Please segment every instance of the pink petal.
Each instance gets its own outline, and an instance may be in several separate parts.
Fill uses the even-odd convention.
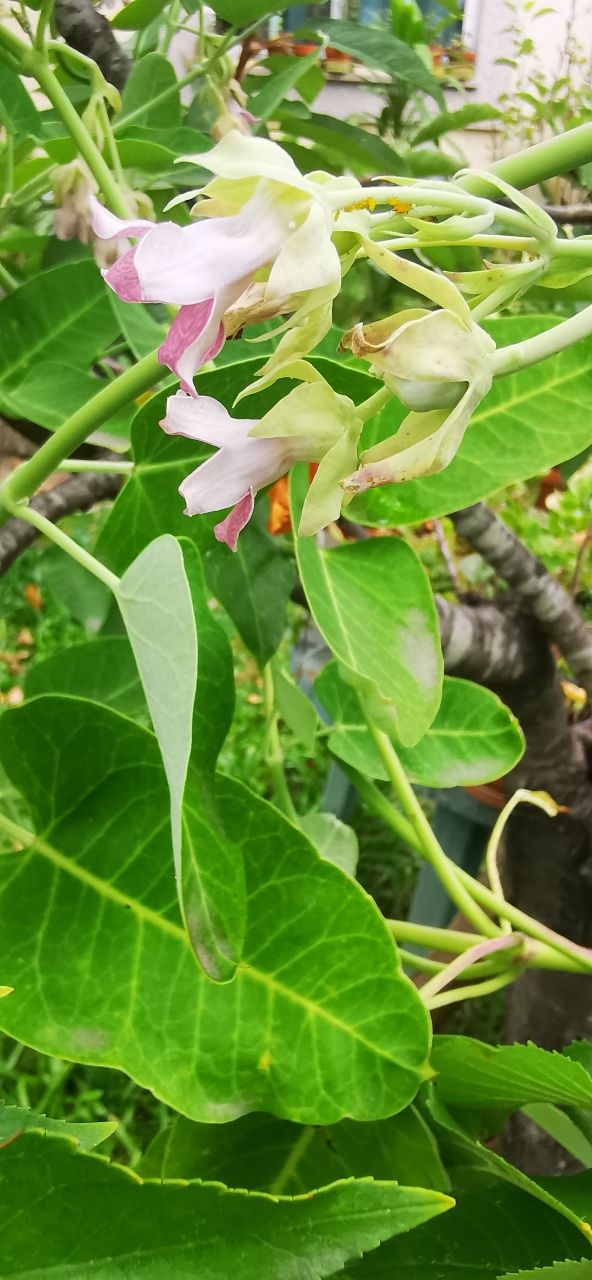
[[[119,218],[99,203],[94,196],[90,196],[89,202],[92,230],[101,239],[115,239],[121,237],[142,237],[156,226],[155,222],[139,218],[127,220]]]
[[[158,350],[158,357],[161,363],[166,365],[180,377],[182,389],[192,396],[196,395],[192,380],[193,375],[199,366],[214,358],[220,350],[225,340],[224,324],[214,313],[214,298],[208,298],[202,302],[181,307],[170,328],[167,337]]]
[[[250,519],[254,509],[254,491],[250,489],[232,509],[228,516],[214,527],[214,535],[218,541],[227,545],[232,552],[237,552],[238,537]]]
[[[178,435],[220,448],[226,446],[242,448],[247,442],[251,428],[255,425],[257,420],[241,419],[233,419],[223,405],[213,398],[204,396],[194,397],[180,391],[167,399],[166,417],[159,423],[167,434]]]
[[[135,265],[136,245],[127,251],[115,262],[113,266],[102,272],[104,280],[123,302],[143,302],[142,286]]]

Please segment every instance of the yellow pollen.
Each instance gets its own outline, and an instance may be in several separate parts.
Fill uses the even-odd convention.
[[[366,209],[373,211],[376,207],[376,200],[372,197],[368,197],[345,207],[345,212],[352,212],[359,209],[361,210]]]
[[[404,202],[394,198],[389,198],[386,203],[397,213],[404,214],[410,211],[412,207],[411,203]]]

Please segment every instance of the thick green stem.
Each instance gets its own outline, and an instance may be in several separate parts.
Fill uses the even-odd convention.
[[[294,822],[298,820],[287,783],[284,768],[284,758],[279,734],[271,668],[268,663],[262,673],[265,717],[266,721],[265,748],[265,759],[272,783],[275,801],[278,807]]]
[[[101,390],[86,404],[72,415],[40,448],[33,456],[13,471],[0,492],[0,504],[7,506],[32,495],[54,470],[100,426],[107,421],[118,410],[155,385],[162,376],[162,368],[155,352],[139,362]]]
[[[499,348],[491,357],[495,377],[515,372],[553,356],[582,339],[592,335],[592,306],[588,306],[577,314],[549,329],[522,342]]]
[[[592,160],[592,123],[587,123],[512,155],[505,157],[489,166],[491,172],[518,189],[526,188],[570,171]],[[499,190],[480,177],[467,176],[463,181],[466,190],[477,196],[499,196]]]
[[[499,929],[478,905],[472,895],[461,882],[456,865],[448,858],[435,836],[402,766],[390,738],[373,724],[372,715],[368,713],[361,699],[369,730],[376,745],[396,795],[405,815],[414,829],[421,844],[421,855],[432,867],[454,903],[476,929],[486,937],[498,937]]]
[[[32,71],[40,87],[44,91],[64,123],[81,156],[86,162],[111,210],[119,216],[125,219],[129,218],[130,212],[123,193],[102,155],[53,71],[39,55],[35,60]]]
[[[55,524],[26,503],[22,502],[9,505],[7,509],[16,517],[31,525],[63,550],[74,560],[100,580],[116,594],[120,585],[120,579],[114,574],[109,569],[66,534]]]
[[[420,855],[423,847],[415,830],[411,824],[393,805],[372,781],[356,769],[339,760],[339,767],[351,781],[361,798],[373,812],[385,822],[402,841]]]
[[[535,939],[558,957],[558,962],[552,966],[547,964],[540,967],[552,967],[568,971],[587,973],[592,973],[592,950],[578,946],[528,915],[503,898],[499,898],[494,892],[459,868],[458,873],[463,883],[483,907],[495,914],[502,920],[508,919],[514,927]]]
[[[390,930],[397,941],[425,947],[433,950],[450,952],[454,954],[461,954],[475,945],[476,935],[471,933],[429,926],[407,921],[388,919],[387,923]]]
[[[472,984],[466,984],[459,988],[426,999],[427,1008],[431,1010],[445,1006],[465,1000],[481,998],[494,993],[515,981],[519,974],[509,971],[488,980]],[[420,996],[424,988],[419,988]]]

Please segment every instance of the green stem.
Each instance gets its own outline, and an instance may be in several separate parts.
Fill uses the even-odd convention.
[[[112,169],[117,181],[121,188],[125,188],[125,179],[117,145],[104,97],[98,98],[98,110],[109,153]]]
[[[447,966],[442,963],[406,950],[399,946],[398,953],[403,964],[409,969],[431,975],[438,975],[446,971]],[[500,966],[496,966],[490,961],[481,961],[468,966],[461,975],[462,980],[497,975]]]
[[[4,48],[5,53],[9,56],[12,63],[17,64],[24,73],[33,74],[31,63],[31,51],[29,46],[4,25],[0,25],[0,47]]]
[[[419,945],[433,950],[450,952],[454,954],[461,954],[475,945],[477,935],[452,929],[439,928],[408,921],[388,919],[387,924],[397,942],[406,942],[412,945]]]
[[[479,962],[484,960],[495,948],[496,958],[493,962],[494,971],[499,973],[500,963],[496,954],[501,951],[512,951],[511,961],[520,965],[521,957],[519,953],[523,950],[524,936],[520,934],[511,934],[486,941],[479,940],[462,955],[458,956],[425,984],[421,994],[428,999],[455,981],[462,980],[469,973],[475,976],[475,969],[479,970]],[[502,967],[506,970],[508,957],[502,955],[501,960]],[[522,959],[522,969],[525,964]]]
[[[37,27],[35,34],[35,45],[38,50],[44,49],[46,31],[49,26],[53,9],[53,0],[42,0]]]
[[[422,854],[422,844],[413,826],[394,806],[371,780],[354,768],[339,759],[339,767],[352,782],[361,798],[374,813],[384,821],[401,840],[418,854]]]
[[[570,171],[592,160],[592,122],[579,126],[492,164],[489,168],[492,173],[519,189],[526,188]],[[499,195],[498,189],[491,186],[481,177],[466,177],[466,189],[473,194],[481,196]]]
[[[64,460],[87,439],[90,434],[112,417],[114,413],[131,402],[139,395],[154,386],[163,375],[156,353],[151,353],[102,389],[89,401],[72,415],[40,448],[33,456],[13,471],[0,492],[0,504],[13,503],[31,495]]]
[[[55,524],[33,508],[24,503],[6,504],[11,514],[31,525],[67,553],[73,559],[100,580],[116,594],[120,585],[120,579],[89,553],[66,534]]]
[[[40,87],[44,91],[61,118],[97,183],[112,211],[124,219],[129,218],[130,213],[124,195],[102,155],[53,71],[43,59],[37,57],[34,64],[33,73]]]
[[[477,902],[503,920],[508,919],[513,926],[535,939],[550,951],[561,957],[561,963],[540,965],[542,967],[550,967],[583,973],[592,973],[592,952],[571,942],[528,915],[503,898],[499,899],[496,894],[460,868],[458,868],[459,877],[472,894]],[[529,965],[532,963],[529,956]]]
[[[417,799],[389,736],[373,724],[372,715],[366,709],[361,699],[368,726],[404,814],[414,829],[421,844],[421,854],[433,869],[454,903],[480,934],[486,937],[498,937],[499,929],[478,905],[470,892],[460,881],[458,869],[441,847]]]
[[[488,980],[472,984],[467,984],[457,989],[434,996],[426,1001],[428,1009],[432,1010],[464,1000],[480,998],[491,994],[514,982],[519,975],[519,972],[506,972]],[[419,994],[422,994],[423,988],[419,988]]]
[[[284,758],[279,733],[275,703],[272,671],[268,663],[262,673],[264,704],[266,726],[265,743],[265,760],[271,778],[275,800],[278,807],[294,822],[298,822],[298,818],[294,807],[284,772]]]
[[[58,469],[61,471],[75,474],[96,473],[130,474],[133,470],[135,464],[130,460],[116,460],[107,459],[103,460],[69,459],[60,463]]]
[[[356,407],[356,414],[364,423],[379,413],[393,397],[392,391],[386,386],[382,385],[379,390],[362,402]]]
[[[492,354],[491,359],[495,376],[500,376],[512,373],[553,356],[582,339],[592,335],[592,306],[589,306],[575,315],[542,333],[518,343],[500,348]]]
[[[6,293],[9,293],[18,288],[18,282],[5,265],[0,261],[0,284]]]
[[[207,74],[232,44],[244,38],[260,25],[261,19],[248,27],[241,37],[237,36],[234,28],[228,32],[208,61],[202,64],[197,63],[182,79],[176,81],[150,99],[150,110],[162,105],[177,94],[184,88],[190,85],[197,79]],[[118,120],[114,127],[115,134],[146,114],[147,106],[143,104]]]

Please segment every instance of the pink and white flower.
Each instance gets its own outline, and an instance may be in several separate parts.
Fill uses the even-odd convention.
[[[233,418],[220,403],[209,397],[196,397],[180,392],[168,398],[166,413],[161,425],[168,434],[179,435],[217,448],[217,452],[197,467],[180,485],[179,490],[185,501],[185,514],[191,516],[231,508],[229,515],[213,528],[216,538],[236,551],[238,536],[252,515],[256,493],[286,474],[296,461],[316,461],[320,463],[302,513],[301,532],[314,532],[337,518],[344,496],[340,482],[355,463],[357,442],[362,424],[351,401],[334,393],[327,383],[300,385],[260,420]]]
[[[341,181],[320,173],[304,177],[281,147],[267,139],[244,137],[233,129],[209,152],[191,158],[216,175],[202,192],[190,192],[173,200],[173,205],[199,194],[204,195],[194,210],[197,216],[191,225],[135,219],[119,219],[93,200],[93,230],[100,238],[117,239],[127,235],[138,240],[104,275],[109,286],[126,302],[158,302],[180,307],[158,356],[180,377],[183,390],[194,395],[193,376],[199,367],[218,353],[225,339],[224,315],[241,299],[255,279],[263,288],[262,299],[267,316],[295,312],[293,322],[301,331],[307,314],[323,305],[324,329],[331,324],[331,302],[341,283],[341,262],[332,238],[340,223],[334,216],[334,189]]]

